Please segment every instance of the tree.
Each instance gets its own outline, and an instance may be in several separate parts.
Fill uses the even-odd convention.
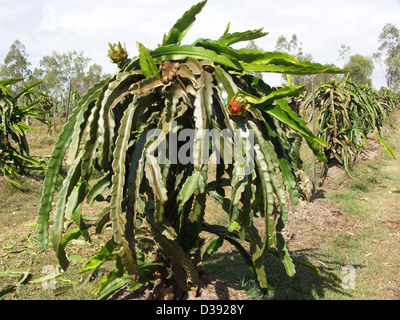
[[[349,74],[349,78],[358,85],[367,85],[372,87],[372,82],[371,78],[374,68],[374,64],[372,58],[358,54],[350,56],[349,61],[345,64],[344,68],[350,70]]]
[[[400,89],[400,30],[394,25],[388,22],[384,27],[379,37],[380,46],[378,49],[378,54],[375,54],[375,58],[379,57],[379,58],[383,59],[386,66],[386,73],[385,75],[388,89],[395,91]]]
[[[297,57],[301,57],[302,55],[302,47],[301,49],[302,44],[298,39],[297,35],[293,33],[292,37],[289,42],[282,34],[279,38],[276,43],[275,48],[276,50],[284,52],[287,52]]]
[[[249,49],[260,51],[263,51],[263,49],[257,46],[254,40],[250,40],[249,43],[246,48]],[[251,72],[250,74],[255,76],[261,79],[263,78],[262,73],[260,72]]]
[[[80,95],[87,91],[93,84],[101,80],[104,76],[102,73],[102,67],[97,64],[89,65],[91,58],[85,57],[83,52],[78,53],[75,51],[60,54],[55,51],[53,51],[52,55],[44,56],[40,61],[40,68],[36,68],[33,74],[33,78],[43,80],[41,90],[51,95],[58,101],[64,101],[62,108],[67,118],[69,114],[69,104],[71,92],[75,91]]]
[[[351,48],[349,47],[351,46],[346,46],[345,44],[341,44],[341,49],[339,49],[339,59],[337,60],[344,60],[344,64],[347,64],[347,58],[350,53]]]
[[[289,42],[282,34],[278,39],[274,48],[279,51],[287,52],[298,58],[299,61],[313,61],[313,56],[309,53],[304,53],[302,47],[302,42],[300,42],[296,34],[293,34]],[[312,77],[314,77],[315,83],[320,83],[326,80],[327,81],[331,80],[332,76],[331,74],[323,73],[324,74],[308,75],[290,75],[292,85],[305,86],[310,91],[312,87]],[[285,82],[287,80],[287,76],[282,74],[282,78]],[[336,66],[332,64],[328,66],[335,68]]]
[[[101,66],[97,64],[92,64],[94,65],[89,66],[89,68],[85,75],[80,81],[77,85],[76,88],[81,94],[85,92],[96,83],[101,81],[104,77],[102,73],[102,68]]]
[[[20,79],[22,78],[27,79],[33,72],[29,69],[31,64],[28,60],[29,55],[26,52],[26,47],[19,40],[15,40],[5,58],[3,64],[0,68],[0,76],[6,78],[10,79],[11,78]],[[24,81],[13,84],[16,90],[20,89],[24,85]]]
[[[274,48],[278,51],[290,53],[294,56],[298,57],[299,58],[299,60],[302,55],[302,50],[301,46],[302,44],[298,39],[297,35],[293,34],[289,42],[288,40],[285,36],[281,35],[278,39]],[[302,76],[291,75],[291,80],[292,84],[296,84],[297,85],[301,83],[305,79],[302,79]],[[286,75],[282,75],[282,78],[284,81],[288,79],[286,79]]]
[[[95,83],[99,81],[104,77],[102,73],[102,68],[99,64],[88,65],[92,58],[85,57],[83,52],[78,53],[74,51],[61,54],[55,51],[50,55],[44,56],[40,61],[40,68],[35,68],[33,75],[34,78],[43,80],[42,89],[52,95],[58,98],[63,95],[68,91],[70,82],[73,89],[78,91],[79,94],[83,94],[90,87]]]
[[[71,81],[71,86],[75,88],[79,86],[80,81],[85,77],[85,69],[87,68],[88,64],[91,59],[83,56],[83,52],[78,54],[76,51],[60,54],[55,51],[53,51],[52,55],[44,56],[40,61],[40,68],[35,70],[34,75],[43,80],[43,84],[45,87],[45,91],[58,98],[67,91]],[[80,88],[82,91],[88,88]]]
[[[306,87],[307,91],[311,91],[312,89],[312,81],[314,81],[314,87],[322,83],[324,83],[335,80],[339,80],[343,79],[343,75],[341,74],[325,73],[319,73],[321,74],[309,75],[299,77],[299,82],[298,80],[297,85],[302,85]],[[327,64],[330,68],[335,68],[338,67],[334,64]]]

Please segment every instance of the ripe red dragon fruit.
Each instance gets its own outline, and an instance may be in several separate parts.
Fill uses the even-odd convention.
[[[235,96],[231,102],[229,104],[229,111],[231,115],[239,115],[246,110],[247,101],[246,100],[243,96],[239,95],[237,96]]]

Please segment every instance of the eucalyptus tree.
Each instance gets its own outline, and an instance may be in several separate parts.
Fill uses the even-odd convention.
[[[99,81],[103,78],[101,65],[95,64],[89,65],[91,58],[86,57],[83,52],[70,51],[70,52],[60,54],[54,50],[51,55],[44,56],[40,61],[40,67],[35,69],[33,75],[35,78],[42,81],[41,90],[54,97],[56,101],[60,102],[63,101],[62,110],[66,115],[66,119],[69,114],[69,105],[68,101],[70,101],[72,92],[76,91],[80,95],[84,93],[95,83]],[[63,98],[67,97],[65,103]]]
[[[2,78],[13,79],[25,79],[23,81],[19,81],[13,84],[12,89],[17,90],[21,89],[25,82],[33,72],[30,70],[31,64],[28,60],[29,55],[26,51],[26,47],[19,40],[15,40],[10,47],[9,51],[5,57],[2,65],[0,65],[0,75]]]
[[[339,59],[337,60],[343,60],[345,65],[346,63],[347,65],[347,60],[351,50],[350,46],[346,46],[345,44],[341,44],[341,49],[338,50],[339,55]]]
[[[349,70],[349,79],[354,82],[359,86],[363,85],[367,85],[372,88],[372,81],[371,77],[374,70],[374,64],[372,58],[358,54],[354,55],[350,56],[349,61],[345,64],[344,68]]]
[[[400,86],[400,30],[394,25],[388,22],[384,27],[379,37],[379,41],[380,45],[378,52],[374,57],[383,59],[386,66],[386,72],[385,74],[386,78],[387,86],[390,90],[395,91],[399,90]]]

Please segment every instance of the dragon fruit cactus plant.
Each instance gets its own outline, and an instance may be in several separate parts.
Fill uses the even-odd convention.
[[[253,76],[252,72],[269,72],[294,74],[341,73],[339,69],[315,63],[303,62],[286,53],[232,48],[234,44],[263,37],[267,34],[262,29],[230,33],[230,24],[218,40],[200,39],[189,45],[180,43],[207,1],[202,1],[186,12],[164,37],[163,44],[152,50],[137,42],[138,56],[127,60],[126,50],[120,45],[110,45],[109,57],[119,66],[115,74],[96,84],[83,96],[60,135],[48,164],[38,220],[38,238],[41,250],[47,249],[49,237],[62,269],[69,267],[68,242],[79,237],[89,240],[96,233],[108,238],[99,251],[83,266],[80,272],[94,272],[107,260],[115,261],[115,269],[108,274],[94,291],[103,299],[114,290],[128,283],[132,291],[149,282],[153,284],[156,298],[184,299],[193,297],[201,286],[200,273],[203,263],[226,242],[238,249],[261,288],[268,288],[264,266],[264,257],[270,253],[280,259],[289,276],[295,275],[295,263],[302,263],[317,271],[306,262],[296,260],[290,256],[282,233],[288,216],[288,203],[297,201],[297,192],[288,154],[282,141],[280,123],[301,134],[319,159],[324,160],[320,147],[326,144],[311,133],[303,120],[291,110],[285,98],[299,95],[304,88],[293,86],[273,89],[261,79]],[[229,222],[225,225],[214,225],[206,220],[207,199],[215,202],[225,211]],[[69,169],[59,194],[50,227],[49,222],[57,177],[65,156]],[[103,205],[95,222],[88,220],[82,205],[99,202]],[[213,165],[206,161],[213,151],[219,154],[220,161]],[[253,222],[255,216],[264,218],[264,227],[258,230]],[[207,243],[204,234],[211,234],[215,237]]]

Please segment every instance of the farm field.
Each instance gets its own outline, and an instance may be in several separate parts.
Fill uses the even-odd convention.
[[[288,277],[278,259],[269,256],[265,262],[268,270],[267,279],[272,288],[266,296],[261,293],[236,249],[226,244],[203,265],[208,275],[208,285],[202,299],[249,299],[254,300],[275,299],[334,300],[398,300],[400,296],[400,253],[398,249],[400,245],[400,161],[390,158],[379,143],[371,137],[369,145],[357,165],[351,178],[341,169],[332,167],[322,185],[318,185],[311,202],[302,201],[291,209],[284,233],[290,253],[294,257],[307,260],[319,268],[320,275],[316,275],[300,265],[296,265],[297,274],[293,277]],[[35,229],[44,176],[38,174],[30,177],[21,178],[24,183],[22,189],[16,189],[1,179],[0,192],[0,291],[2,299],[34,300],[51,299],[71,300],[80,299],[95,299],[91,292],[100,279],[101,274],[88,278],[83,274],[76,274],[87,258],[99,249],[100,236],[93,235],[91,245],[80,239],[72,241],[69,253],[71,265],[67,272],[59,273],[57,260],[51,248],[44,252],[38,250]],[[48,135],[46,127],[42,126],[39,134],[30,134],[29,139],[32,154],[46,155],[51,153],[54,137],[61,128],[62,121],[55,125],[52,135]],[[400,111],[396,110],[385,125],[383,136],[396,155],[400,154],[396,140],[400,133]],[[217,221],[225,218],[226,214],[210,203],[206,214]],[[110,298],[129,299],[133,295],[123,290]],[[84,215],[95,216],[94,210],[87,205]],[[56,276],[49,279],[44,278],[51,271],[56,272]],[[305,160],[305,167],[311,172],[310,160]],[[106,263],[99,273],[108,271]]]

